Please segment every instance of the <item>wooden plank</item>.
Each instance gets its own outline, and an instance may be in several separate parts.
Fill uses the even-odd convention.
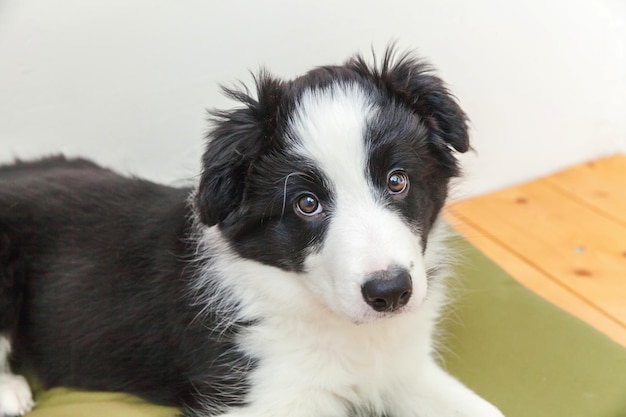
[[[579,165],[546,178],[546,182],[568,194],[569,198],[576,199],[605,215],[626,226],[626,155],[619,154],[613,156]]]
[[[520,186],[453,204],[446,212],[446,217],[453,220],[454,226],[485,254],[493,259],[517,280],[556,305],[575,315],[626,347],[626,155],[617,155],[572,168],[549,177]]]
[[[510,250],[592,304],[602,299],[602,306],[596,306],[626,325],[626,259],[623,255],[626,250],[626,227],[619,225],[576,201],[565,198],[562,194],[540,180],[492,194],[488,198],[472,199],[458,204],[465,217],[469,218],[483,230],[497,230],[502,243]]]
[[[603,333],[618,343],[626,347],[626,331],[623,324],[609,316],[592,304],[581,298],[576,294],[552,279],[543,272],[527,262],[508,249],[487,231],[480,229],[471,221],[457,212],[455,204],[446,208],[445,216],[449,223],[471,243],[489,258],[498,264],[509,274],[521,284],[543,298]]]

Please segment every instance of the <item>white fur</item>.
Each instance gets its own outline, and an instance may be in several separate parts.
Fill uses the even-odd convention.
[[[34,404],[29,386],[25,379],[21,376],[6,373],[0,375],[0,415],[9,416],[20,416],[25,414],[33,408]]]
[[[370,416],[369,412],[386,413],[395,417],[502,417],[500,412],[438,367],[432,359],[433,328],[445,297],[442,284],[431,287],[431,292],[418,309],[360,325],[340,316],[308,289],[305,277],[236,257],[214,227],[205,231],[204,242],[211,242],[211,248],[219,252],[218,261],[205,270],[207,278],[217,273],[222,277],[220,298],[225,305],[223,296],[232,297],[231,313],[242,319],[263,318],[259,323],[251,327],[242,334],[240,342],[247,353],[260,361],[250,377],[252,388],[248,398],[249,406],[225,412],[224,417],[319,417]],[[439,261],[440,248],[433,247],[425,258]]]
[[[376,110],[364,92],[354,85],[344,85],[303,95],[291,124],[290,134],[294,152],[315,162],[331,182],[336,203],[321,249],[307,256],[304,273],[289,272],[238,257],[229,247],[217,228],[201,228],[199,251],[214,254],[196,283],[199,291],[218,276],[218,291],[199,302],[216,305],[235,320],[261,319],[242,331],[239,342],[246,353],[259,361],[249,378],[251,385],[246,406],[226,411],[224,417],[335,417],[385,415],[396,417],[503,417],[498,410],[442,370],[433,360],[433,333],[440,309],[445,300],[444,279],[447,272],[442,259],[441,225],[434,226],[424,257],[419,235],[384,205],[366,176],[367,150],[362,139],[366,122]],[[395,265],[410,269],[415,287],[411,303],[394,314],[377,313],[362,300],[361,287],[368,273],[385,269]],[[438,272],[429,285],[426,270]]]
[[[8,359],[11,349],[9,338],[0,335],[0,416],[13,416],[24,415],[33,408],[34,404],[29,386],[25,379],[21,376],[11,374],[8,365]]]

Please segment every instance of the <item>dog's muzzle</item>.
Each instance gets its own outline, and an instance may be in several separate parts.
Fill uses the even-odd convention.
[[[361,287],[363,297],[367,303],[377,312],[392,312],[397,310],[406,305],[409,301],[412,294],[412,281],[410,273],[407,269],[400,267],[393,267],[383,271],[375,272],[369,275],[367,280]]]

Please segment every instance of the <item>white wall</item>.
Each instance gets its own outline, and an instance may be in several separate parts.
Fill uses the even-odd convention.
[[[388,41],[396,39],[402,48],[416,48],[436,65],[472,119],[475,154],[464,157],[468,178],[459,195],[475,194],[548,173],[567,165],[626,149],[626,7],[623,0],[533,0],[521,1],[483,0],[330,1],[300,2],[291,1],[127,0],[0,0],[0,162],[58,152],[91,157],[103,164],[165,182],[192,178],[197,173],[205,126],[205,108],[232,106],[219,93],[217,84],[250,79],[248,72],[264,65],[280,76],[293,77],[316,65],[340,62],[355,51],[368,52],[372,44],[379,52]]]

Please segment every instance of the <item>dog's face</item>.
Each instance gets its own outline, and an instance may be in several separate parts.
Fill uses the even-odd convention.
[[[428,290],[428,280],[423,258],[431,228],[446,198],[449,178],[458,174],[454,151],[465,152],[468,148],[466,117],[438,79],[431,75],[425,65],[405,55],[394,63],[389,51],[380,69],[370,67],[357,57],[340,67],[323,67],[291,82],[280,82],[264,74],[257,80],[258,96],[256,100],[243,93],[230,91],[231,95],[246,104],[245,108],[218,113],[210,144],[203,158],[204,168],[196,202],[201,221],[210,226],[217,225],[232,247],[243,257],[297,273],[303,285],[337,313],[358,324],[416,308],[424,299]]]

